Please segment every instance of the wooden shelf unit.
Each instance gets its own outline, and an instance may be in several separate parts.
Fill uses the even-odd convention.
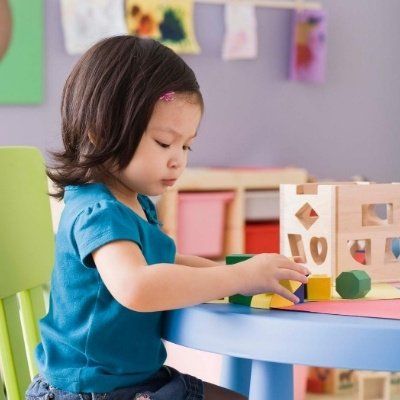
[[[245,192],[252,190],[278,190],[280,184],[285,183],[301,184],[307,182],[308,175],[305,169],[297,168],[285,168],[263,169],[253,168],[249,169],[223,168],[188,168],[173,187],[166,191],[160,198],[157,204],[159,218],[163,225],[163,230],[176,241],[177,237],[178,213],[178,192],[234,191],[234,200],[228,204],[224,235],[224,254],[239,253],[245,253],[244,235],[245,223]]]

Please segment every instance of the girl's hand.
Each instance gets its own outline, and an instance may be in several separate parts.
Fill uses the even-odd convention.
[[[279,254],[263,253],[254,256],[247,260],[233,265],[232,267],[237,268],[239,278],[242,289],[240,293],[246,295],[253,295],[263,293],[275,293],[295,303],[299,303],[299,298],[292,293],[287,289],[281,285],[279,281],[284,280],[293,280],[298,281],[304,284],[308,281],[306,275],[310,274],[309,270],[298,262],[302,260],[296,256],[293,260]]]

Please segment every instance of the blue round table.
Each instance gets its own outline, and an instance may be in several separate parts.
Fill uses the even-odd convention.
[[[201,304],[201,305],[165,312],[163,324],[163,338],[168,341],[191,348],[225,355],[223,365],[221,385],[244,394],[252,400],[293,400],[293,364],[367,370],[400,371],[400,320],[355,317],[277,310],[262,310],[234,304]]]

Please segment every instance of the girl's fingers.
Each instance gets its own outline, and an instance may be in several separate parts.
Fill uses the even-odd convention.
[[[276,278],[279,280],[293,280],[298,281],[304,284],[308,283],[308,279],[303,273],[295,271],[294,270],[281,268],[277,271]]]
[[[295,256],[291,258],[295,263],[299,263],[302,264],[306,262],[305,258],[301,256]]]
[[[279,284],[278,283],[274,289],[274,292],[279,295],[294,303],[298,303],[300,300],[297,296],[292,293],[287,289],[281,285]]]
[[[304,275],[309,275],[310,273],[310,271],[304,265],[294,262],[289,259],[284,260],[280,263],[279,268],[284,269],[290,269],[298,272]]]

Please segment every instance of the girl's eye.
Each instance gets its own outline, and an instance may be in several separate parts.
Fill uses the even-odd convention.
[[[192,151],[192,148],[189,146],[183,146],[183,149],[186,151]]]
[[[157,140],[155,140],[157,144],[163,148],[169,148],[170,145],[163,143]]]

